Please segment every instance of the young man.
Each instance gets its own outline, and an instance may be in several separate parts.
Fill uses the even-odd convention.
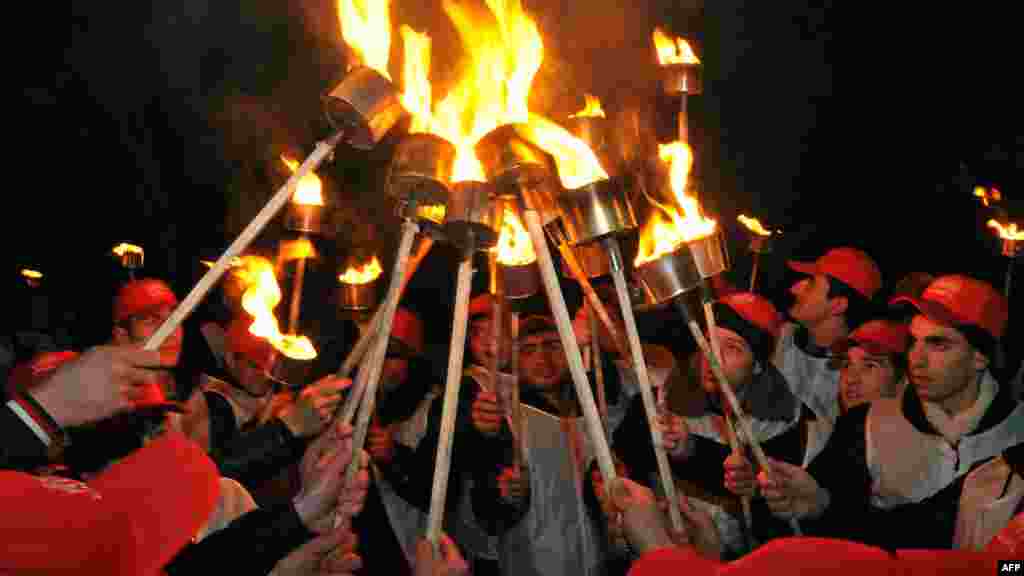
[[[599,574],[607,556],[602,544],[599,509],[584,491],[586,471],[594,457],[582,420],[564,351],[553,319],[548,315],[534,315],[521,320],[519,332],[519,368],[524,438],[523,471],[517,478],[514,468],[506,467],[499,478],[498,489],[505,506],[496,508],[493,515],[506,516],[490,523],[501,538],[502,574],[519,576],[542,575]]]
[[[885,398],[854,408],[841,419],[828,446],[811,465],[809,471],[788,464],[773,464],[772,477],[760,476],[759,481],[772,510],[780,516],[801,518],[807,532],[849,538],[890,548],[929,548],[978,547],[1007,522],[1024,494],[1024,481],[1015,475],[1006,453],[1024,440],[1024,410],[994,378],[989,370],[990,359],[1007,326],[1008,308],[1006,299],[989,284],[966,276],[952,275],[936,278],[919,298],[899,297],[894,302],[911,304],[916,311],[910,324],[909,385],[899,398]]]
[[[851,334],[841,361],[840,374],[840,399],[844,413],[857,405],[870,402],[880,397],[889,398],[900,396],[904,387],[907,364],[908,329],[906,324],[879,319],[864,323]]]
[[[851,331],[874,315],[871,302],[882,285],[881,271],[869,255],[855,248],[843,247],[830,250],[814,262],[788,262],[789,268],[806,276],[789,289],[795,300],[788,313],[795,322],[783,326],[773,361],[795,395],[812,410],[815,419],[809,423],[816,448],[808,453],[807,463],[826,442],[839,415],[839,372],[834,369],[833,348],[846,341]]]

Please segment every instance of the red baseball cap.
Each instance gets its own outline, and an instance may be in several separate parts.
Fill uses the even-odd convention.
[[[730,307],[745,320],[774,338],[778,337],[782,324],[782,317],[775,307],[768,299],[751,292],[735,292],[721,297],[718,302]]]
[[[113,319],[116,324],[122,322],[130,317],[155,308],[161,305],[177,306],[178,302],[177,297],[166,283],[158,279],[146,278],[129,282],[121,287],[115,300],[113,312]]]
[[[900,296],[893,299],[890,304],[909,303],[924,315],[941,324],[953,327],[967,325],[979,327],[997,340],[1003,336],[1008,319],[1009,312],[1007,299],[999,292],[986,282],[962,275],[946,275],[938,278],[928,285],[919,298],[908,296]]]
[[[0,516],[0,540],[4,543],[0,558],[1,571],[20,574],[133,574],[153,576],[187,544],[215,509],[220,491],[217,469],[200,447],[177,432],[170,432],[115,464],[88,483],[52,476],[37,476],[11,471],[0,472],[0,501],[5,513]]]
[[[268,371],[272,368],[278,353],[267,339],[255,335],[249,330],[254,320],[249,314],[241,314],[233,319],[226,334],[225,342],[227,351],[246,357],[263,370]]]
[[[404,308],[397,308],[392,326],[391,337],[400,341],[419,355],[424,354],[424,335],[422,322],[418,316],[412,312]]]
[[[851,347],[862,347],[873,355],[901,354],[906,352],[909,344],[909,330],[905,324],[886,320],[879,319],[864,323],[851,333],[849,337]]]
[[[868,299],[872,298],[882,286],[882,279],[880,270],[874,260],[864,252],[854,248],[843,247],[830,250],[814,262],[787,261],[787,265],[793,270],[802,274],[812,276],[820,274],[830,276],[848,285]]]
[[[471,321],[476,317],[483,316],[490,317],[493,313],[493,296],[489,293],[483,293],[473,298],[470,302],[468,315]]]

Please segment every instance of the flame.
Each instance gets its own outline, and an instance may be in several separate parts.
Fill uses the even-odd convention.
[[[750,231],[760,236],[770,236],[773,234],[764,228],[758,219],[748,217],[744,215],[739,215],[737,220],[741,223]]]
[[[343,39],[351,48],[364,66],[374,69],[386,78],[391,79],[388,70],[391,42],[390,0],[338,0],[337,8]]]
[[[441,5],[458,32],[468,57],[460,78],[444,98],[435,103],[428,74],[431,60],[430,38],[405,27],[401,30],[404,45],[403,104],[414,116],[409,133],[431,133],[450,141],[456,148],[452,182],[486,180],[483,168],[473,149],[479,139],[502,124],[525,122],[528,117],[528,97],[532,81],[543,61],[543,44],[538,27],[526,13],[520,0],[485,0],[493,19],[481,18],[469,4],[453,0],[444,0]]]
[[[979,185],[975,187],[973,192],[974,196],[979,198],[984,206],[989,207],[991,203],[995,203],[1001,201],[1002,197],[1001,193],[998,189],[994,188],[989,189]]]
[[[570,118],[589,117],[598,117],[605,118],[606,116],[601,104],[600,100],[596,97],[588,93],[589,94],[585,94],[585,105],[582,110],[569,116]]]
[[[297,204],[324,206],[322,194],[322,182],[314,172],[310,172],[299,180],[291,200]],[[294,173],[301,164],[285,156],[281,156],[282,160],[289,169]]]
[[[307,337],[299,335],[285,335],[281,333],[277,319],[272,311],[281,301],[282,293],[274,275],[274,268],[270,261],[258,256],[245,256],[235,274],[242,280],[245,287],[241,300],[243,309],[252,316],[254,320],[248,331],[254,335],[265,339],[276,349],[284,355],[295,360],[310,360],[316,357],[317,353],[312,343]]]
[[[531,114],[527,123],[519,128],[522,136],[553,156],[563,185],[566,189],[573,190],[601,180],[606,180],[610,177],[601,166],[596,155],[585,142],[574,136],[561,126],[538,115]]]
[[[351,265],[346,269],[344,273],[337,276],[340,283],[347,284],[360,285],[367,284],[376,280],[382,274],[382,268],[379,261],[375,255],[371,260],[358,266]]]
[[[288,261],[300,259],[318,258],[318,254],[314,245],[307,237],[301,237],[295,240],[282,242],[279,251],[280,257],[282,261]]]
[[[126,243],[121,243],[113,248],[112,253],[120,257],[122,257],[127,253],[143,254],[144,253],[142,248],[138,246]]]
[[[680,244],[706,237],[715,232],[716,222],[703,217],[696,198],[686,195],[686,185],[693,161],[692,151],[686,143],[678,141],[665,145],[659,145],[659,158],[668,165],[670,173],[670,186],[676,201],[676,207],[654,202],[661,212],[654,212],[640,233],[637,255],[634,264],[638,266],[676,250]]]
[[[1001,239],[1008,240],[1019,241],[1024,240],[1024,230],[1018,230],[1018,227],[1016,223],[1010,223],[1005,226],[994,219],[990,219],[986,225],[998,231],[998,234]]]
[[[497,251],[497,262],[507,266],[523,266],[533,263],[537,259],[530,236],[513,209],[506,207],[504,211],[502,227],[495,250]]]
[[[236,268],[242,266],[243,262],[241,258],[237,257],[233,257],[229,264],[229,268]],[[202,260],[199,262],[209,268],[213,268],[215,265],[215,261]]]
[[[700,64],[700,61],[695,54],[686,40],[682,38],[672,38],[659,28],[655,28],[653,34],[653,40],[657,53],[659,64],[663,65],[682,64]]]
[[[438,205],[418,206],[416,212],[417,217],[439,224],[443,223],[446,213],[446,206],[442,204],[436,204]]]
[[[20,271],[21,276],[27,279],[32,280],[38,280],[43,278],[43,274],[36,270],[25,268]]]

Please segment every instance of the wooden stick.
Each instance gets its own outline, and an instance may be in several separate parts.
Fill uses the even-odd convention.
[[[342,364],[336,374],[337,377],[348,377],[359,363],[365,353],[370,347],[381,321],[384,307],[379,307],[370,322],[369,328],[361,333],[359,339]],[[418,268],[429,252],[435,242],[428,236],[421,236],[421,241],[416,253],[409,260],[406,272],[401,285],[400,294],[404,294],[405,289]]]
[[[760,253],[754,252],[752,256],[753,260],[749,292],[755,292],[756,284],[758,273],[760,258]]]
[[[509,312],[510,346],[510,370],[512,375],[510,401],[510,416],[514,440],[513,453],[513,464],[516,474],[520,473],[523,460],[523,446],[525,442],[522,427],[522,414],[520,401],[518,356],[519,352],[518,338],[519,334],[519,323],[518,312]]]
[[[402,277],[407,266],[414,238],[418,231],[418,225],[413,221],[407,220],[403,223],[397,258],[393,268],[386,297],[382,307],[384,311],[371,354],[368,366],[364,365],[364,370],[368,371],[366,383],[353,435],[353,453],[357,454],[363,448],[371,416],[374,410],[380,376],[390,338],[392,325],[401,294]],[[359,468],[359,459],[354,456],[347,470],[346,483],[351,484]]]
[[[470,295],[472,286],[472,254],[470,253],[460,262],[458,270],[454,316],[447,369],[446,384],[439,440],[435,463],[426,537],[436,551],[439,544],[446,498],[459,397],[462,380]]]
[[[609,237],[604,240],[609,256],[611,272],[625,325],[634,368],[651,436],[660,478],[669,506],[670,519],[675,530],[682,532],[684,528],[676,497],[676,488],[669,463],[660,427],[657,422],[658,412],[649,377],[626,283],[623,267],[621,250],[617,238]]]
[[[720,389],[732,410],[735,418],[744,434],[750,443],[759,466],[768,474],[771,470],[768,460],[752,430],[751,424],[743,411],[722,367],[696,322],[691,316],[684,302],[677,297],[674,302],[678,310],[683,316],[698,346],[706,357],[714,375],[719,382]],[[789,521],[791,528],[797,536],[802,534],[797,519],[793,518]]]
[[[339,131],[327,139],[318,143],[314,151],[277,191],[255,217],[225,251],[163,323],[150,337],[143,348],[150,351],[157,350],[164,342],[185,320],[230,267],[232,259],[241,254],[288,202],[295,187],[301,179],[314,170],[328,157],[340,141],[344,133]]]
[[[361,402],[362,397],[365,390],[368,376],[368,364],[364,364],[357,374],[355,381],[338,417],[346,424],[351,424],[352,421]],[[370,339],[375,341],[375,338]]]
[[[491,342],[494,352],[488,366],[488,375],[490,391],[494,393],[500,406],[502,402],[502,396],[498,388],[500,384],[498,376],[501,362],[501,356],[503,344],[502,332],[503,326],[502,304],[504,299],[503,290],[503,277],[497,259],[497,250],[487,252],[491,277],[492,312],[491,323]]]
[[[562,345],[566,352],[570,370],[593,448],[604,479],[606,490],[610,490],[617,475],[609,447],[583,364],[580,349],[572,325],[544,233],[538,212],[530,206],[524,212],[524,217],[538,261],[547,297],[554,316]]]
[[[603,427],[608,438],[612,437],[608,417],[608,409],[600,341],[598,334],[598,326],[596,316],[591,308],[589,311],[588,318],[590,326],[591,336],[590,354],[592,367],[595,375],[595,383],[597,390],[597,400],[599,413],[601,417]]]
[[[599,319],[608,331],[619,354],[622,358],[629,358],[629,352],[625,341],[610,317],[603,303],[598,296],[582,266],[576,258],[570,246],[566,243],[557,244],[564,261],[568,264],[571,273],[579,284],[592,310],[596,312]]]
[[[296,272],[292,287],[289,320],[289,334],[298,334],[298,323],[306,263],[305,257],[300,257],[296,264]]]

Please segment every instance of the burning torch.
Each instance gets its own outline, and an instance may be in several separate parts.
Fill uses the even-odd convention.
[[[357,263],[353,258],[344,271],[338,275],[338,279],[340,287],[339,294],[339,306],[342,310],[365,311],[372,309],[376,303],[375,293],[377,280],[383,271],[379,261],[375,255],[368,261]]]
[[[28,286],[32,288],[40,288],[44,276],[43,273],[37,270],[26,268],[20,270],[19,274],[25,281]]]
[[[144,250],[139,246],[126,243],[120,243],[112,249],[112,254],[116,257],[123,268],[128,271],[129,278],[134,280],[135,276],[135,270],[143,267],[144,259]]]
[[[672,38],[659,28],[655,28],[652,35],[662,76],[662,83],[665,93],[669,95],[678,95],[680,99],[678,124],[679,138],[681,142],[689,143],[687,108],[688,96],[702,94],[701,64],[686,40],[682,38]]]
[[[988,226],[996,230],[1001,241],[1001,254],[1009,259],[1008,267],[1005,278],[1004,291],[1004,296],[1009,300],[1011,294],[1013,273],[1014,266],[1017,258],[1021,253],[1022,243],[1024,240],[1024,230],[1018,230],[1017,223],[1011,223],[1004,225],[993,219],[987,222]]]
[[[322,192],[322,182],[315,173],[311,172],[299,181],[286,211],[285,228],[300,235],[298,239],[283,249],[288,254],[284,261],[295,260],[295,270],[293,278],[289,317],[289,333],[295,334],[297,330],[307,260],[316,254],[309,235],[322,235],[324,203]],[[289,169],[293,171],[298,167],[298,163],[282,155],[282,160]]]
[[[388,77],[387,68],[390,40],[389,1],[368,3],[374,17],[362,21],[357,14],[367,14],[367,10],[340,9],[342,35],[362,64],[350,69],[338,85],[323,98],[324,113],[333,130],[332,134],[317,144],[316,148],[301,164],[246,227],[153,335],[145,342],[145,350],[156,350],[181,324],[229,268],[232,259],[240,255],[288,202],[299,182],[331,156],[335,148],[343,141],[356,148],[371,149],[405,114],[396,89]],[[349,5],[352,0],[340,0]]]
[[[749,248],[753,259],[749,292],[755,292],[760,260],[760,255],[771,253],[773,249],[774,237],[774,233],[764,228],[758,219],[740,215],[737,220],[747,229],[750,234],[750,243]]]

